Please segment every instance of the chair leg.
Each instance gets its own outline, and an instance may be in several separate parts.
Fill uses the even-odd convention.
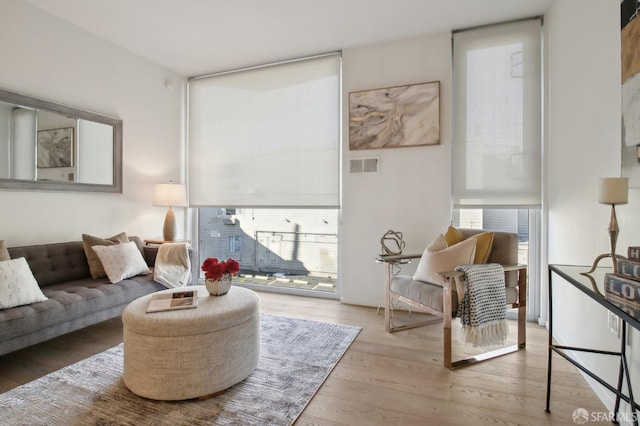
[[[444,366],[450,369],[453,369],[452,356],[452,338],[451,323],[451,319],[449,315],[449,322],[445,318],[443,330],[444,334],[443,338],[444,342]]]
[[[392,267],[390,263],[386,263],[385,285],[385,320],[385,329],[388,333],[392,331],[392,312],[391,314],[392,304],[390,289],[391,269]]]
[[[444,346],[443,350],[444,354],[444,366],[452,370],[452,337],[451,333],[452,319],[452,290],[451,286],[454,285],[453,278],[449,278],[447,285],[443,286],[443,342]]]
[[[526,344],[526,314],[527,276],[527,269],[519,270],[518,283],[518,348],[524,348]]]

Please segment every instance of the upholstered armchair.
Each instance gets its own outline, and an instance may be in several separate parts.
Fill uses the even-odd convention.
[[[451,369],[520,350],[526,346],[526,265],[518,265],[518,242],[516,233],[492,232],[492,243],[482,242],[482,238],[490,234],[482,230],[464,229],[456,229],[465,240],[477,239],[478,252],[470,252],[468,247],[475,248],[475,244],[462,242],[455,245],[455,254],[451,255],[450,251],[454,251],[454,247],[448,247],[442,240],[443,234],[428,247],[422,255],[400,255],[382,256],[382,260],[386,263],[385,296],[385,327],[389,333],[442,321],[444,332],[444,365]],[[517,308],[517,344],[494,350],[456,361],[452,360],[452,321],[458,314],[459,301],[458,294],[464,289],[461,277],[465,274],[455,270],[456,260],[460,260],[461,255],[464,263],[496,263],[503,266],[505,273],[504,282],[507,308]],[[394,320],[394,307],[400,302],[413,311],[423,312],[436,317],[403,324]],[[416,272],[413,276],[392,273],[397,265],[419,257],[420,263]],[[433,247],[442,243],[444,247]],[[470,261],[464,258],[470,254]],[[425,266],[429,270],[425,275]]]

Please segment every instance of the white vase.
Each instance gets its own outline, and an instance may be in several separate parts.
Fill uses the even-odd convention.
[[[209,279],[205,279],[205,285],[210,295],[217,296],[225,295],[229,290],[231,286],[232,282],[231,278],[224,277],[217,280]]]

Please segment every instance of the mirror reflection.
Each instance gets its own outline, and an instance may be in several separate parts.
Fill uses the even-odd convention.
[[[0,90],[0,188],[22,189],[121,192],[121,158],[122,124],[121,120],[27,96]]]

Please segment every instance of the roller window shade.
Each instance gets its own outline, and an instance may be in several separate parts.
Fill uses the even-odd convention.
[[[196,207],[315,207],[338,208],[340,199],[340,75],[341,59],[339,53],[319,57],[194,79],[189,81],[189,204]]]
[[[541,123],[541,20],[535,19],[453,33],[454,132],[452,166],[452,193],[454,208],[480,207],[491,208],[539,208],[541,203],[542,136]]]

